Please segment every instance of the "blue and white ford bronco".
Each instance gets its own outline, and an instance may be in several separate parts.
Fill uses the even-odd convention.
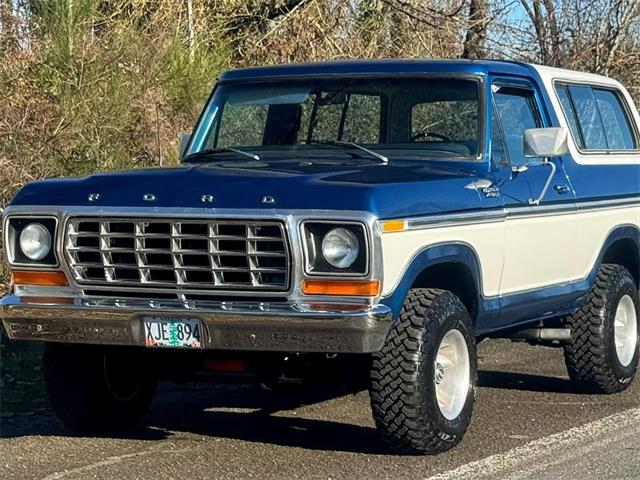
[[[10,339],[45,341],[44,376],[52,407],[64,424],[78,431],[112,430],[137,423],[149,407],[157,380],[202,370],[279,378],[291,360],[345,357],[345,370],[357,359],[367,360],[372,413],[383,438],[396,452],[436,454],[459,443],[473,414],[476,378],[476,342],[486,338],[509,338],[563,347],[570,378],[583,390],[612,393],[627,389],[637,371],[640,264],[640,117],[628,92],[618,82],[599,76],[512,62],[389,60],[288,65],[231,71],[221,76],[191,135],[182,137],[180,167],[104,173],[84,178],[44,180],[24,186],[4,212],[4,244],[13,276],[13,292],[2,300],[1,320]]]

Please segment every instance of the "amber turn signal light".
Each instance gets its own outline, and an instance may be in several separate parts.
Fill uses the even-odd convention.
[[[44,286],[68,286],[68,282],[64,273],[55,271],[12,271],[13,281],[15,285]]]
[[[406,230],[407,225],[405,220],[390,220],[382,222],[382,229],[383,233],[398,232]]]
[[[380,282],[376,280],[374,281],[340,281],[318,280],[304,280],[302,284],[302,290],[304,294],[311,295],[325,295],[348,296],[377,296],[380,291]]]

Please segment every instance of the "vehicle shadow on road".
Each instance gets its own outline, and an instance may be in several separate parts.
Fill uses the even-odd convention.
[[[478,372],[478,386],[486,388],[516,390],[523,391],[552,393],[573,394],[584,394],[584,392],[577,390],[574,384],[567,378],[562,378],[551,376],[501,371],[496,371],[482,370]]]
[[[298,416],[296,408],[317,405],[330,400],[355,394],[362,391],[362,385],[337,387],[326,385],[286,388],[270,391],[251,385],[192,384],[183,385],[165,384],[159,391],[152,407],[142,426],[130,431],[104,434],[105,438],[154,441],[170,438],[180,432],[215,438],[221,438],[317,450],[375,454],[391,454],[385,448],[372,424],[366,425],[322,419],[309,418],[307,414]],[[480,370],[478,384],[480,388],[571,394],[578,393],[568,379],[534,374]],[[14,418],[0,426],[0,438],[28,436],[80,436],[69,431],[50,412],[34,416]],[[367,409],[358,411],[355,420],[370,419],[369,405],[360,398],[356,403],[358,409]]]
[[[357,393],[360,389],[321,387],[296,388],[279,391],[266,391],[254,386],[202,385],[163,388],[142,426],[131,431],[108,433],[102,436],[108,438],[149,441],[167,439],[177,433],[182,432],[215,438],[223,438],[317,450],[375,454],[388,454],[374,427],[334,421],[297,417],[295,408],[316,404],[343,396]],[[71,432],[58,422],[51,413],[0,429],[0,438],[38,435],[43,436],[81,436]],[[370,408],[364,403],[361,408]]]

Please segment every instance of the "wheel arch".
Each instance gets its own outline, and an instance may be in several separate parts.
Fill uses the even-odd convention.
[[[382,299],[382,302],[392,309],[394,317],[398,316],[405,298],[411,288],[438,288],[451,291],[459,297],[467,309],[474,323],[481,313],[482,303],[481,299],[482,285],[481,269],[477,254],[471,245],[457,242],[432,245],[421,250],[413,257],[396,287],[390,295]]]
[[[596,274],[602,264],[610,263],[621,265],[628,269],[633,277],[638,287],[640,287],[640,229],[634,225],[624,225],[615,228],[608,236],[601,250],[598,261],[594,270]]]

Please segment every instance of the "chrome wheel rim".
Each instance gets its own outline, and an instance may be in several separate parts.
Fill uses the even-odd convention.
[[[616,354],[621,365],[624,367],[628,366],[634,358],[637,344],[637,318],[635,305],[630,295],[624,295],[620,300],[616,310],[614,321],[614,333]]]
[[[442,415],[448,420],[452,420],[459,416],[463,409],[467,399],[470,383],[470,366],[468,350],[466,340],[459,330],[453,329],[446,333],[439,346],[434,364],[434,379],[437,403]]]

